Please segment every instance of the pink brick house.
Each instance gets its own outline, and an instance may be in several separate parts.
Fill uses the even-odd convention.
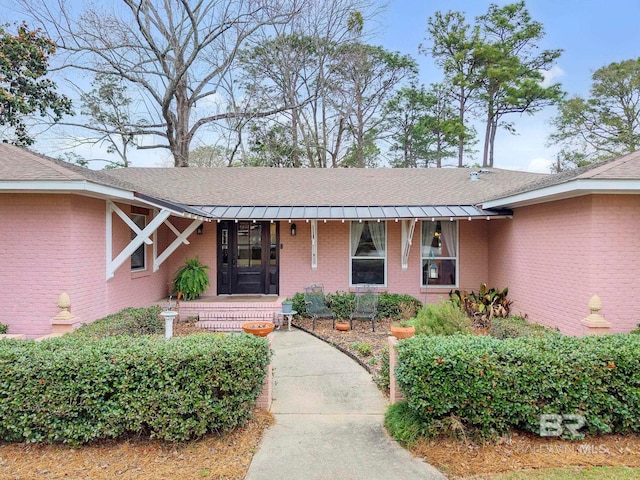
[[[587,315],[586,303],[595,292],[603,298],[604,313],[615,331],[629,330],[637,322],[632,313],[634,280],[637,276],[639,203],[640,155],[629,155],[595,168],[554,176],[494,169],[477,172],[467,169],[334,169],[223,168],[219,169],[134,168],[109,171],[89,171],[6,144],[0,146],[0,287],[7,299],[0,314],[0,322],[10,324],[10,332],[39,336],[50,332],[59,293],[67,292],[72,300],[72,313],[83,321],[90,321],[127,306],[145,306],[168,296],[170,279],[186,257],[198,256],[210,269],[212,283],[206,296],[263,295],[284,299],[311,283],[323,283],[326,291],[349,290],[366,283],[390,292],[407,293],[432,303],[454,288],[477,289],[481,281],[499,287],[509,286],[516,312],[526,313],[531,320],[557,326],[568,333],[582,334],[580,319]]]

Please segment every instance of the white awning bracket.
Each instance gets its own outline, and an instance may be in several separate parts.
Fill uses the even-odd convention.
[[[417,222],[409,220],[403,220],[401,227],[401,235],[402,249],[401,266],[402,270],[408,270],[408,263],[411,246],[414,233]]]
[[[107,201],[106,218],[106,279],[108,280],[114,277],[116,271],[143,243],[148,244],[153,244],[151,237],[167,218],[171,215],[170,211],[164,209],[159,212],[144,229],[140,230],[122,210],[111,201]],[[113,253],[113,213],[115,212],[136,235],[123,250],[114,258],[112,257]]]
[[[201,220],[195,219],[182,233],[177,230],[173,228],[169,222],[165,221],[165,224],[168,224],[174,233],[176,233],[177,237],[161,254],[154,258],[153,271],[156,272],[164,261],[182,244],[189,244],[187,238],[196,230],[199,225],[203,223]]]
[[[311,256],[311,266],[312,270],[316,270],[318,265],[317,241],[317,228],[318,220],[311,220],[311,249],[312,247]]]

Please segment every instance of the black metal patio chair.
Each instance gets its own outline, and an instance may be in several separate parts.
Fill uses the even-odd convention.
[[[355,305],[353,310],[350,315],[350,328],[353,329],[353,318],[366,318],[371,319],[372,329],[375,333],[375,321],[378,311],[378,293],[375,286],[361,286],[356,288],[355,297]]]
[[[323,285],[319,284],[315,284],[305,287],[304,299],[308,315],[312,317],[312,327],[315,331],[316,320],[322,318],[332,318],[332,327],[335,328],[335,315],[328,306],[326,297],[324,291]]]

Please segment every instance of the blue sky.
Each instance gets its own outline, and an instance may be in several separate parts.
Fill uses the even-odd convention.
[[[529,0],[526,4],[533,18],[544,25],[546,35],[539,47],[564,50],[554,70],[554,80],[560,82],[569,95],[588,95],[591,75],[594,70],[614,62],[640,57],[640,0]],[[418,46],[425,41],[427,19],[437,11],[464,11],[469,21],[484,13],[492,2],[477,0],[387,0],[386,9],[380,18],[375,37],[370,40],[386,49],[412,55],[420,63],[420,81],[425,84],[441,81],[441,74],[430,57],[418,54]],[[549,122],[556,110],[551,107],[532,116],[510,116],[518,134],[514,136],[503,130],[497,133],[494,166],[500,168],[548,172],[557,152],[557,148],[545,146],[550,129]],[[154,166],[173,163],[162,150],[144,150],[133,153],[132,158],[134,166]],[[6,20],[18,20],[14,4],[9,0],[0,0],[0,6],[5,7]],[[60,151],[50,140],[35,145],[43,153],[56,156]],[[85,147],[77,151],[86,158],[103,158],[107,155],[98,148],[89,149]],[[482,143],[476,145],[477,152],[472,161],[481,161]],[[483,124],[476,125],[480,137],[483,133]],[[494,1],[500,5],[512,2]]]
[[[539,46],[544,49],[563,49],[563,53],[557,64],[555,80],[561,83],[569,95],[588,95],[591,76],[594,70],[614,62],[640,57],[640,0],[530,0],[525,3],[533,19],[542,23],[547,34]],[[427,19],[437,11],[451,10],[465,12],[469,20],[484,13],[492,2],[501,5],[513,2],[466,0],[390,0],[378,34],[374,40],[388,49],[412,55],[420,63],[421,81],[426,84],[438,81],[442,78],[431,58],[418,54],[418,45],[425,42]],[[538,171],[548,171],[547,166],[555,158],[556,148],[545,146],[547,136],[551,130],[548,123],[556,110],[550,108],[533,116],[512,116],[518,135],[514,136],[505,131],[499,131],[496,138],[495,166],[501,168]],[[483,125],[478,125],[479,134]],[[475,156],[481,160],[480,153]]]

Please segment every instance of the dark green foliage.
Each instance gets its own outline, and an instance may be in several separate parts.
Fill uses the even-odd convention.
[[[0,334],[7,334],[9,326],[5,324],[0,323]]]
[[[403,445],[410,446],[421,437],[426,437],[430,434],[428,430],[429,426],[418,416],[414,410],[409,407],[406,401],[392,404],[385,412],[384,425],[390,435]]]
[[[550,329],[538,324],[526,322],[522,317],[511,317],[505,318],[493,318],[489,326],[489,334],[494,337],[499,339],[516,338],[526,336],[536,336],[557,335],[561,335],[558,331]]]
[[[487,438],[505,434],[513,427],[538,434],[541,414],[577,414],[585,416],[586,424],[580,433],[640,432],[640,336],[619,334],[578,338],[555,335],[500,340],[485,336],[470,336],[456,335],[448,337],[417,336],[399,343],[399,364],[396,370],[398,381],[411,409],[428,428],[435,429],[448,419],[456,418],[467,432],[474,436]]]
[[[404,304],[407,305],[413,305],[416,311],[422,307],[422,303],[417,299],[408,294],[385,293],[381,293],[379,297],[378,310],[378,316],[382,318],[389,318],[398,319],[400,318],[401,310],[400,305]]]
[[[505,318],[509,316],[512,301],[507,299],[508,291],[508,287],[501,290],[494,288],[487,288],[487,284],[481,283],[478,292],[469,292],[457,290],[449,292],[450,300],[464,310],[468,316],[472,319],[474,325],[480,327],[487,327],[493,318]]]
[[[630,333],[635,334],[640,334],[640,324],[638,324],[638,328],[635,329],[630,332]]]
[[[117,335],[143,335],[162,334],[164,331],[164,322],[160,315],[162,308],[158,305],[145,308],[127,308],[91,323],[82,326],[69,335],[75,336],[99,338]]]
[[[176,273],[173,281],[175,293],[183,293],[185,300],[191,300],[196,298],[206,290],[209,284],[209,278],[207,271],[209,267],[201,263],[197,257],[195,258],[187,259],[184,264]]]
[[[471,333],[471,321],[461,309],[452,301],[435,304],[430,304],[419,310],[416,317],[412,322],[416,330],[416,334],[431,335],[452,335],[456,333]]]
[[[76,445],[131,433],[172,441],[182,441],[202,436],[209,432],[225,431],[244,423],[251,414],[261,389],[270,355],[267,340],[250,335],[220,335],[201,334],[182,337],[167,341],[160,337],[139,337],[117,336],[97,339],[80,336],[69,336],[38,342],[6,340],[0,343],[0,440],[12,442],[62,442]]]
[[[56,43],[39,29],[31,30],[25,22],[16,26],[16,35],[6,30],[9,25],[0,25],[0,125],[4,126],[2,138],[20,146],[28,146],[34,144],[34,137],[27,132],[28,119],[37,116],[50,117],[53,123],[57,122],[66,114],[73,114],[69,98],[56,92],[56,84],[47,78],[49,60],[56,50]],[[13,136],[9,133],[12,128]]]
[[[395,294],[383,292],[379,294],[378,301],[378,318],[389,318],[399,319],[401,312],[400,304],[404,303],[408,305],[414,305],[416,310],[422,307],[422,303],[411,295]],[[335,313],[337,318],[348,318],[355,305],[355,294],[348,292],[339,292],[326,294],[326,299],[331,310]],[[297,293],[292,297],[293,303],[293,307],[301,316],[306,316],[306,309],[303,293]]]
[[[389,349],[386,345],[380,352],[379,360],[380,364],[380,370],[378,374],[374,379],[379,388],[388,393],[390,386],[390,368]]]
[[[305,316],[307,314],[306,310],[306,306],[303,293],[297,292],[291,299],[293,303],[293,310],[297,311],[298,315]]]
[[[355,293],[343,292],[338,291],[338,292],[327,294],[327,301],[330,308],[336,315],[337,318],[349,318],[349,316],[354,309],[355,305]]]
[[[373,353],[373,349],[372,345],[366,342],[354,342],[351,346],[351,348],[357,352],[359,356],[363,357],[367,357],[372,355]]]

